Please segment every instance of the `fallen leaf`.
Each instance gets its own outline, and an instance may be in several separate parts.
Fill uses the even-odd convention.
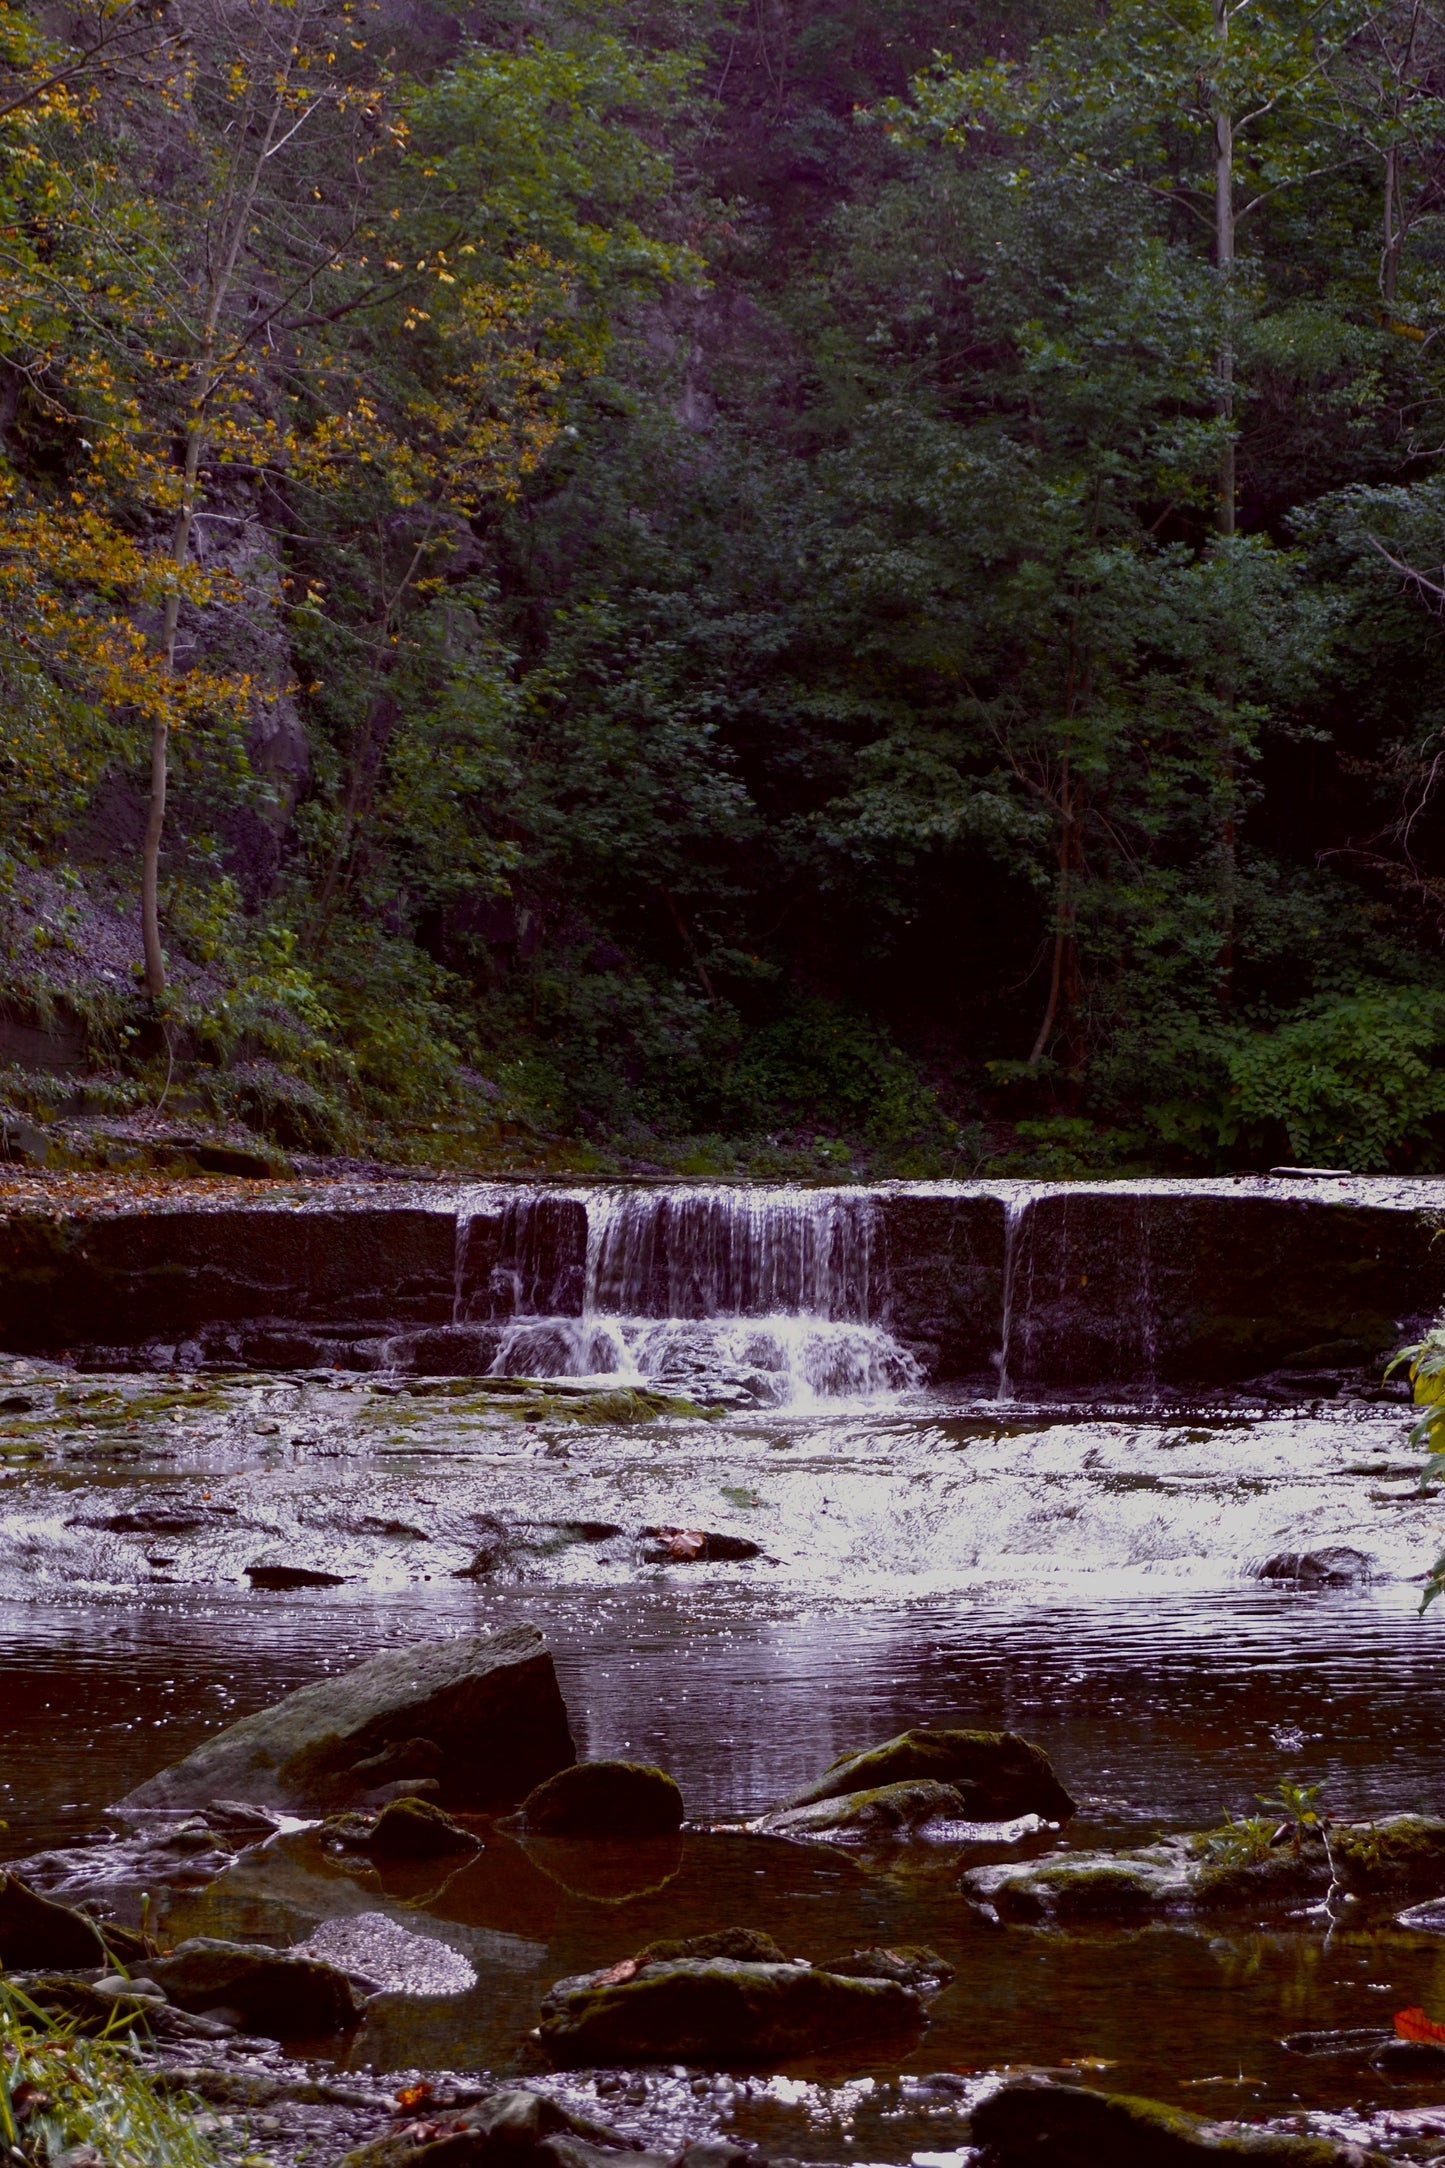
[[[1445,2026],[1430,2019],[1422,2008],[1413,2007],[1395,2014],[1394,2025],[1396,2035],[1404,2041],[1445,2044]]]
[[[620,1961],[597,1975],[594,1984],[599,1986],[623,1983],[631,1979],[637,1974],[639,1967],[635,1959],[629,1958]]]
[[[431,2100],[434,2093],[429,2082],[423,2081],[402,2088],[394,2095],[399,2106],[405,2110],[412,2110]]]

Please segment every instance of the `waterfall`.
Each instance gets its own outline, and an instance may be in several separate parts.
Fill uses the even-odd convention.
[[[1019,1256],[1025,1219],[1032,1199],[1010,1196],[1005,1199],[1005,1216],[1000,1345],[995,1359],[998,1373],[996,1399],[1009,1402],[1014,1396],[1010,1368]]]
[[[886,1330],[887,1278],[876,1193],[857,1189],[676,1186],[519,1192],[493,1188],[469,1193],[458,1211],[456,1322],[497,1321],[492,1374],[593,1376],[670,1386],[697,1397],[776,1406],[895,1390],[919,1383],[918,1363]]]

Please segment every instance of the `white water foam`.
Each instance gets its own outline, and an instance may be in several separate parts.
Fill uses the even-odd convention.
[[[571,1202],[587,1214],[580,1316],[514,1313],[502,1322],[490,1373],[671,1386],[695,1398],[794,1408],[896,1392],[921,1384],[920,1366],[883,1323],[886,1295],[876,1195],[860,1190],[708,1186],[538,1191],[535,1202],[508,1194],[518,1249],[530,1249],[529,1216]],[[491,1192],[471,1193],[458,1218],[457,1316],[463,1316],[463,1264],[473,1220],[487,1207]],[[500,1276],[520,1292],[523,1276],[503,1272]]]

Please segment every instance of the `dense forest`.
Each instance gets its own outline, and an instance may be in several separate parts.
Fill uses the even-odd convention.
[[[763,1173],[1210,1170],[1295,1162],[1414,1172],[1445,1164],[1445,9],[1416,0],[383,0],[50,0],[0,9],[0,995],[11,1132],[73,1110],[239,1124],[284,1149],[423,1162]]]

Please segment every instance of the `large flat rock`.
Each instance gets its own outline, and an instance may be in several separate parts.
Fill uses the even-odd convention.
[[[413,1777],[434,1778],[442,1805],[481,1810],[516,1803],[546,1777],[576,1761],[575,1748],[550,1653],[536,1629],[523,1624],[492,1636],[423,1642],[381,1655],[339,1676],[320,1680],[231,1726],[137,1788],[121,1803],[128,1808],[188,1807],[222,1798],[315,1813],[350,1805],[381,1786]]]

